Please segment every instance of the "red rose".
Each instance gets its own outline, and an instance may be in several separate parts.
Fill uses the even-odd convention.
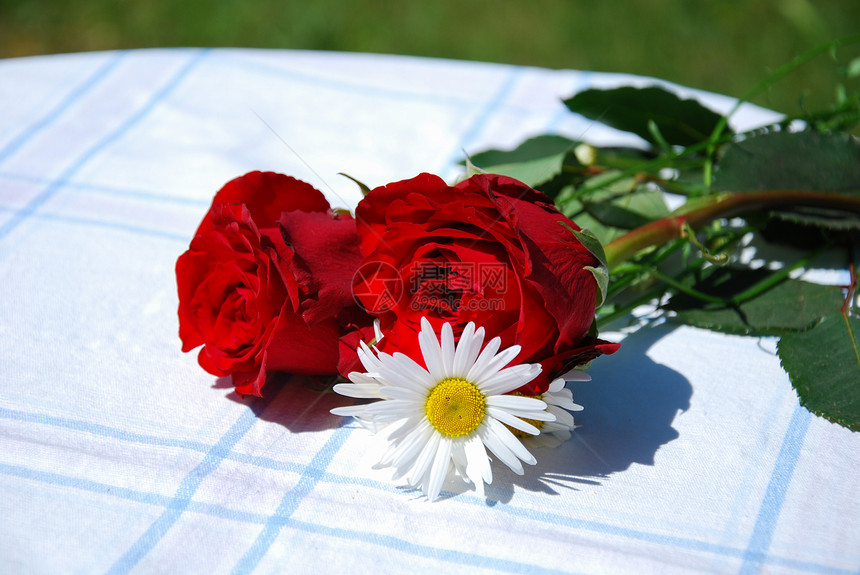
[[[445,321],[453,324],[457,336],[470,320],[485,329],[489,337],[501,336],[503,346],[521,345],[517,363],[542,363],[542,375],[520,391],[531,394],[543,393],[554,378],[602,354],[614,352],[618,346],[589,337],[596,305],[597,283],[589,267],[599,267],[599,262],[571,232],[580,229],[555,208],[549,198],[514,179],[496,175],[476,175],[451,188],[435,175],[422,174],[417,177],[372,190],[360,203],[355,213],[365,259],[353,284],[353,291],[369,312],[378,316],[384,337],[377,345],[384,352],[400,351],[414,358],[422,357],[417,344],[421,316],[426,316],[438,331]]]
[[[306,183],[281,174],[253,172],[229,182],[218,193],[191,242],[189,250],[179,257],[176,268],[179,302],[179,328],[184,352],[203,345],[197,360],[206,371],[217,376],[232,375],[238,393],[259,395],[267,372],[278,371],[310,375],[336,375],[339,358],[339,341],[344,324],[357,321],[359,312],[351,296],[350,281],[361,259],[354,221],[349,215],[333,214],[323,194]]]

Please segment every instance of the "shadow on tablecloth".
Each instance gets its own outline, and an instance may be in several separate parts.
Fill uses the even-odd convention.
[[[494,468],[502,480],[493,484],[501,486],[515,484],[525,489],[553,494],[600,483],[611,475],[628,469],[632,464],[653,465],[656,452],[665,444],[679,437],[672,424],[677,414],[689,409],[693,386],[681,374],[652,360],[646,355],[649,348],[672,330],[673,326],[663,325],[640,330],[625,338],[616,355],[597,359],[589,371],[593,381],[570,383],[575,402],[584,406],[584,410],[574,414],[577,427],[570,441],[556,448],[537,448],[531,449],[538,461],[535,467],[527,468],[525,476],[518,476],[498,466]],[[511,488],[501,489],[491,488],[487,494],[490,499],[508,503],[513,493]]]
[[[320,378],[277,373],[270,375],[268,380],[262,391],[264,397],[241,397],[234,391],[226,396],[229,400],[248,405],[260,420],[276,423],[285,427],[294,433],[331,429],[335,429],[344,423],[344,418],[333,415],[329,412],[332,408],[349,404],[352,401],[331,391],[336,379],[332,377]],[[218,379],[213,387],[219,389],[228,389],[233,387],[231,379],[227,376]]]
[[[511,501],[514,485],[527,490],[553,494],[599,484],[615,473],[622,472],[634,464],[653,465],[656,452],[665,444],[680,436],[672,424],[677,414],[689,408],[693,387],[681,374],[650,359],[646,354],[649,348],[672,330],[671,326],[663,325],[640,330],[626,337],[616,355],[597,359],[589,371],[594,381],[570,383],[575,402],[586,408],[574,414],[578,426],[571,440],[556,448],[529,447],[538,460],[537,466],[526,466],[525,475],[520,477],[498,463],[493,464],[494,482],[487,489],[488,504]],[[282,425],[294,433],[333,429],[343,424],[343,418],[329,414],[329,410],[350,401],[330,391],[335,380],[274,374],[266,384],[263,398],[240,397],[233,391],[226,398],[248,405],[260,419]],[[230,378],[220,378],[213,386],[220,389],[232,388]],[[457,490],[445,485],[450,495],[470,489],[462,484]]]

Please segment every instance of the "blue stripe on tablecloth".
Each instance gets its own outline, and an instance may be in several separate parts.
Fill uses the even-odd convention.
[[[250,71],[258,72],[272,77],[302,82],[316,87],[348,92],[360,95],[426,103],[437,107],[451,105],[460,107],[478,104],[473,97],[465,97],[454,94],[437,94],[392,87],[381,87],[372,83],[366,83],[358,79],[338,78],[306,71],[301,71],[287,67],[281,67],[254,59],[222,52],[219,56],[219,64],[232,66],[245,72]],[[509,105],[510,109],[528,112],[534,109],[523,106]],[[500,69],[512,66],[504,64],[495,64]]]
[[[139,200],[202,207],[208,207],[211,203],[211,199],[200,199],[177,196],[140,189],[123,188],[82,182],[65,182],[65,188],[109,195],[115,197],[125,197]],[[0,178],[12,181],[26,182],[44,186],[51,185],[55,180],[27,174],[14,173],[0,170]]]
[[[552,117],[545,128],[544,132],[548,133],[556,131],[560,123],[574,114],[562,103],[560,107]],[[581,72],[576,76],[576,80],[567,97],[571,97],[576,94],[588,88],[590,84],[592,72]],[[576,136],[576,139],[581,139],[584,133]],[[589,121],[589,126],[595,122]]]
[[[6,236],[53,196],[84,166],[101,152],[120,138],[145,117],[184,80],[187,75],[201,60],[209,51],[200,49],[191,57],[187,63],[170,78],[149,100],[121,125],[86,151],[55,179],[43,191],[28,202],[24,208],[14,213],[12,217],[0,226],[0,241]]]
[[[396,537],[340,528],[334,528],[297,520],[278,513],[269,517],[262,514],[241,511],[216,504],[188,502],[187,511],[233,521],[264,525],[266,529],[273,525],[278,529],[285,526],[298,531],[346,540],[361,541],[413,555],[438,559],[451,563],[484,567],[512,573],[531,573],[552,574],[569,572],[537,568],[533,565],[460,551],[443,549],[418,544]],[[0,463],[0,474],[18,477],[62,487],[69,487],[103,495],[107,495],[135,502],[169,508],[174,502],[174,498],[62,475],[53,472],[32,470],[25,467]]]
[[[98,69],[77,86],[61,101],[43,117],[28,127],[9,142],[4,148],[0,149],[0,163],[4,162],[10,156],[16,152],[30,139],[55,121],[77,101],[110,73],[127,54],[127,52],[122,51],[114,54],[112,58],[107,59]]]
[[[408,553],[412,555],[445,561],[453,564],[472,566],[511,573],[544,574],[570,574],[574,572],[543,568],[536,565],[460,551],[429,546],[406,541],[396,537],[360,531],[324,526],[302,521],[291,520],[290,527],[312,534],[364,542]]]
[[[437,174],[444,174],[455,166],[464,156],[464,150],[470,146],[485,127],[491,116],[504,102],[523,72],[523,68],[514,66],[510,70],[501,86],[485,105],[473,122],[463,133],[456,148],[444,162]]]
[[[549,524],[598,533],[719,556],[743,558],[750,551],[693,539],[648,532],[595,521],[572,518],[564,515],[540,512],[507,504],[493,507],[496,511]],[[199,442],[164,438],[143,434],[130,433],[121,429],[90,423],[84,421],[0,408],[0,418],[55,426],[115,439],[149,445],[176,447],[201,452],[210,451],[213,447]],[[351,477],[324,471],[329,462],[321,459],[308,465],[227,451],[222,457],[227,460],[262,468],[298,473],[303,472],[316,482],[343,485],[356,485],[390,493],[401,493],[402,489],[389,483]],[[780,485],[776,472],[780,467],[785,472],[785,461],[792,459],[784,453],[795,449],[793,466],[802,444],[797,442],[797,433],[804,434],[810,418],[807,413],[804,423],[804,409],[800,408],[794,414],[775,468],[774,476],[768,489],[772,495],[764,497],[768,505],[763,504],[756,526],[760,538],[767,533],[768,521],[775,521],[781,501],[776,495]],[[763,564],[780,565],[809,572],[841,572],[830,567],[810,562],[799,561],[766,554],[766,546],[757,557]],[[67,478],[62,481],[50,481],[40,475],[34,479],[91,490],[84,485],[92,482]],[[117,495],[140,502],[150,495],[156,499],[144,501],[156,505],[166,505],[167,498],[160,500],[160,495],[140,494],[136,497]],[[487,500],[461,493],[457,499],[463,503],[485,507]],[[255,523],[265,523],[271,518],[275,524],[285,519],[276,512],[274,516],[260,520],[238,519]],[[200,511],[212,515],[236,519],[221,512]],[[0,467],[0,473],[9,473],[4,468]],[[74,484],[78,480],[83,486]],[[320,468],[319,462],[326,464]],[[785,494],[783,486],[782,501]]]
[[[282,522],[284,526],[295,530],[349,540],[360,540],[385,547],[393,547],[405,553],[425,556],[429,548],[398,538],[323,526],[290,518],[269,517],[262,514],[237,510],[220,505],[191,501],[187,506],[187,511],[233,521],[264,525],[273,520]],[[67,487],[114,497],[139,503],[167,507],[175,500],[169,496],[144,492],[51,472],[34,470],[20,466],[0,463],[0,474],[13,476],[61,487]],[[830,573],[838,575],[848,575],[855,572],[810,562],[799,561],[775,556],[766,556],[763,562],[769,564],[812,573]],[[397,490],[388,483],[358,481],[348,477],[338,476],[326,472],[320,474],[320,481],[333,483],[362,485],[388,491]],[[719,556],[741,557],[744,550],[699,543],[694,550],[713,553]],[[644,539],[640,533],[633,533],[635,539],[669,545],[681,541],[683,545],[674,545],[687,549],[686,545],[690,540],[653,535]],[[602,529],[589,529],[589,525],[577,525],[583,529],[623,536],[630,536],[632,531],[587,521],[591,527],[598,525]],[[464,564],[479,565],[484,563],[474,563],[473,559],[486,560],[480,555],[450,551],[443,558],[448,561],[462,557]],[[485,502],[479,498],[460,495],[461,500],[485,506]],[[520,509],[518,515],[534,518],[535,512]],[[498,505],[493,508],[498,511],[510,511],[511,505]],[[557,516],[541,514],[541,519],[553,519]],[[509,571],[503,566],[498,566],[499,570]]]
[[[121,231],[138,235],[142,235],[175,241],[187,244],[191,237],[191,233],[187,232],[182,233],[166,231],[119,222],[51,213],[31,213],[26,216],[33,219],[60,222],[92,228],[100,228]],[[10,212],[14,215],[20,215],[22,211],[0,207],[0,212]]]
[[[214,471],[236,444],[251,428],[257,420],[256,414],[249,408],[245,408],[242,414],[233,425],[210,450],[196,467],[188,473],[162,514],[113,565],[108,573],[128,573],[160,541],[188,507],[195,493],[204,479]]]
[[[595,521],[576,519],[564,515],[533,511],[508,504],[494,506],[496,511],[549,524],[647,542],[664,546],[728,557],[744,557],[748,551],[698,540],[648,532]],[[125,441],[160,446],[176,447],[201,452],[212,450],[212,446],[193,441],[164,438],[143,434],[130,433],[124,430],[77,420],[0,408],[0,418],[54,426]],[[357,485],[390,493],[399,493],[403,490],[389,483],[334,474],[324,470],[328,463],[323,457],[308,465],[227,451],[221,455],[224,459],[258,467],[297,473],[304,471],[310,481],[341,485]],[[96,482],[43,472],[19,472],[8,466],[0,466],[0,473],[18,475],[53,484],[70,486],[85,490],[111,494],[123,498],[155,505],[167,506],[172,501],[170,497],[109,486],[102,487]],[[766,496],[757,526],[760,534],[767,533],[767,518],[773,522],[778,514],[775,510],[781,503],[775,492],[781,484],[776,472],[777,467],[785,470],[784,462],[791,457],[782,454],[794,449],[799,454],[798,433],[803,434],[810,418],[807,414],[805,424],[803,411],[800,407],[793,415],[789,430],[795,430],[793,439],[788,432],[780,455],[783,462],[776,465],[770,496]],[[211,508],[191,502],[187,509],[219,517],[254,523],[265,524],[270,521],[275,525],[287,523],[288,516],[278,513],[271,517],[218,507]],[[843,572],[824,565],[767,555],[765,547],[757,558],[763,564],[779,565],[810,572]],[[467,504],[486,507],[486,500],[462,493],[458,500]],[[289,520],[290,527],[302,529]],[[407,544],[403,552],[410,552]]]
[[[749,542],[743,556],[744,560],[739,572],[743,574],[758,573],[767,555],[789,485],[805,439],[811,418],[810,412],[798,404],[790,421],[758,514]]]
[[[362,541],[414,555],[433,558],[457,564],[487,567],[512,573],[533,573],[550,574],[567,572],[537,568],[533,565],[453,550],[448,550],[417,544],[395,537],[339,528],[326,527],[277,515],[270,517],[258,513],[246,512],[226,507],[222,505],[197,502],[190,502],[187,511],[233,521],[265,525],[274,522],[298,531],[340,539]],[[70,477],[51,472],[32,470],[21,466],[0,464],[0,474],[18,477],[61,487],[69,487],[103,495],[107,495],[135,502],[166,507],[172,504],[173,498],[93,481]]]
[[[112,496],[129,501],[167,508],[174,504],[175,498],[171,496],[146,492],[90,480],[67,476],[53,472],[38,470],[34,470],[21,466],[0,463],[0,474],[18,477],[55,486],[72,488],[93,493]],[[228,520],[254,524],[265,524],[267,516],[263,514],[243,511],[229,508],[221,505],[191,501],[186,505],[186,510]]]
[[[353,429],[345,427],[340,427],[334,431],[328,440],[315,456],[305,469],[295,487],[286,493],[275,513],[269,517],[264,528],[251,547],[233,569],[234,574],[251,573],[268,551],[279,533],[281,528],[287,523],[304,498],[313,490],[326,468],[347,439]]]
[[[17,410],[0,407],[0,418],[9,420],[53,426],[80,432],[88,433],[102,437],[143,444],[164,447],[175,447],[205,453],[212,449],[212,446],[201,442],[166,438],[150,435],[129,432],[126,430],[69,418],[48,415]]]
[[[130,432],[121,428],[117,428],[76,419],[48,415],[5,408],[0,407],[0,418],[28,423],[46,425],[128,442],[160,447],[174,447],[202,453],[208,453],[214,446],[201,442]],[[299,473],[304,469],[304,465],[287,461],[282,461],[261,456],[251,455],[230,451],[223,456],[228,460],[267,469]]]
[[[47,189],[14,215],[11,221],[0,227],[0,240],[62,187],[81,189],[144,200],[162,201],[192,205],[209,206],[209,201],[183,198],[145,190],[133,190],[81,183],[69,182],[70,178],[83,164],[110,142],[103,141],[65,172],[55,179],[40,178],[36,176],[4,172],[0,172],[0,177],[46,185]],[[307,82],[323,85],[329,83],[341,90],[346,89],[360,93],[366,90],[375,95],[400,98],[409,97],[438,104],[441,98],[393,89],[383,89],[356,83],[341,81],[262,64],[254,65],[253,61],[248,61],[249,67],[258,68],[271,75],[291,77],[296,74]],[[464,133],[457,147],[444,164],[444,169],[451,169],[462,157],[462,152],[473,140],[486,123],[492,113],[505,104],[504,97],[510,90],[523,69],[511,66],[507,77],[488,106],[484,107],[473,123]],[[474,105],[474,101],[470,99],[452,97],[450,102],[460,105]],[[222,59],[221,63],[234,61],[245,63],[242,59]],[[123,135],[120,133],[105,139],[111,141]],[[122,127],[119,132],[124,132],[127,127]]]

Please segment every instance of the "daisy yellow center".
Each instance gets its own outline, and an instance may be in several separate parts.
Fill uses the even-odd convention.
[[[430,390],[425,406],[426,415],[431,424],[442,434],[451,437],[458,437],[468,434],[478,427],[485,417],[486,399],[484,395],[476,385],[462,378],[450,377],[442,380]]]

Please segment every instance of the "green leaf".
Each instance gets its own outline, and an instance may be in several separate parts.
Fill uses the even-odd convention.
[[[572,201],[567,204],[564,214],[576,222],[580,227],[589,229],[602,245],[605,245],[623,234],[627,231],[622,229],[604,225],[585,211],[583,205],[577,201]]]
[[[860,142],[846,134],[810,132],[771,132],[751,137],[727,147],[718,164],[714,182],[714,189],[738,192],[770,190],[817,191],[860,196]],[[773,216],[795,224],[837,230],[860,230],[860,216],[846,211],[822,207],[797,206],[772,212]]]
[[[470,158],[468,156],[465,161],[466,170],[467,174],[466,173],[467,177],[471,177],[478,174],[486,174],[487,172],[476,166],[472,163]]]
[[[670,145],[689,146],[708,139],[722,116],[693,100],[682,99],[673,93],[659,87],[653,86],[644,88],[624,87],[608,90],[587,90],[579,93],[564,102],[571,111],[620,130],[634,133],[658,147],[664,143],[655,133],[661,135],[663,140]],[[648,123],[654,123],[650,129]]]
[[[558,222],[571,232],[582,245],[593,255],[599,260],[599,266],[595,267],[591,266],[585,266],[585,269],[591,272],[597,283],[598,291],[597,298],[597,307],[603,306],[608,288],[609,272],[605,252],[602,245],[595,235],[587,229],[583,228],[579,231],[575,230],[563,221]]]
[[[774,216],[784,221],[802,225],[841,231],[854,230],[860,230],[860,214],[829,208],[808,206],[810,207],[800,207],[790,210],[774,212]]]
[[[550,180],[560,173],[567,154],[578,142],[559,136],[551,135],[543,135],[525,141],[513,150],[488,150],[474,155],[469,158],[470,163],[485,172],[504,175],[515,178],[531,187],[535,187]]]
[[[625,147],[601,147],[599,148],[594,148],[596,152],[596,157],[591,165],[603,166],[607,168],[626,170],[633,168],[640,169],[644,163],[657,157],[655,153],[637,148]]]
[[[362,195],[366,196],[371,190],[367,185],[355,178],[343,172],[339,172],[338,174],[343,176],[351,180],[358,185],[361,190]]]
[[[860,143],[848,134],[822,133],[811,131],[797,132],[772,132],[750,137],[728,146],[718,164],[714,179],[714,189],[736,192],[770,190],[822,191],[835,193],[860,194]]]
[[[839,311],[843,302],[842,290],[837,286],[827,286],[791,279],[785,280],[755,297],[747,299],[762,282],[766,281],[774,272],[761,269],[757,270],[722,267],[711,267],[704,277],[691,286],[696,291],[726,300],[726,304],[706,303],[690,295],[680,294],[673,296],[666,307],[678,313],[679,319],[691,325],[724,333],[748,335],[780,335],[793,331],[801,331],[811,328],[824,316]]]
[[[490,166],[518,163],[562,154],[574,147],[578,142],[561,136],[553,135],[543,135],[526,140],[514,149],[508,150],[491,149],[470,156],[471,163],[481,168],[485,169]]]
[[[554,156],[516,163],[495,165],[480,169],[488,173],[499,174],[513,178],[532,188],[539,188],[544,183],[550,180],[561,172],[564,158],[564,154],[560,154]]]
[[[601,189],[596,190],[586,196],[584,200],[569,200],[563,203],[563,212],[581,227],[589,229],[598,239],[604,245],[626,233],[632,224],[654,220],[670,215],[663,194],[658,190],[637,184],[635,178],[626,178]],[[613,176],[616,171],[611,170],[587,180],[590,184],[599,179]]]
[[[604,266],[595,267],[591,266],[584,266],[585,269],[591,272],[595,279],[598,289],[596,307],[601,307],[605,301],[608,288],[609,276],[608,268]]]
[[[592,201],[598,198],[606,197],[606,194],[594,194],[587,200],[583,200],[582,205],[589,214],[604,225],[625,230],[631,230],[646,224],[652,221],[670,215],[661,191],[643,186],[638,186],[634,190],[619,197],[609,197],[600,201]]]
[[[787,334],[779,341],[777,350],[783,367],[788,374],[803,406],[814,413],[854,431],[860,431],[860,341],[860,318],[840,314],[825,316],[820,323],[809,331]]]
[[[583,228],[579,231],[575,230],[564,221],[559,221],[559,223],[571,232],[577,239],[591,254],[597,258],[601,266],[607,266],[607,260],[603,246],[594,234],[587,229]]]
[[[584,205],[586,211],[596,219],[605,225],[618,228],[629,230],[642,226],[648,223],[652,220],[632,210],[614,204],[611,202],[608,201],[604,202],[585,202]]]

